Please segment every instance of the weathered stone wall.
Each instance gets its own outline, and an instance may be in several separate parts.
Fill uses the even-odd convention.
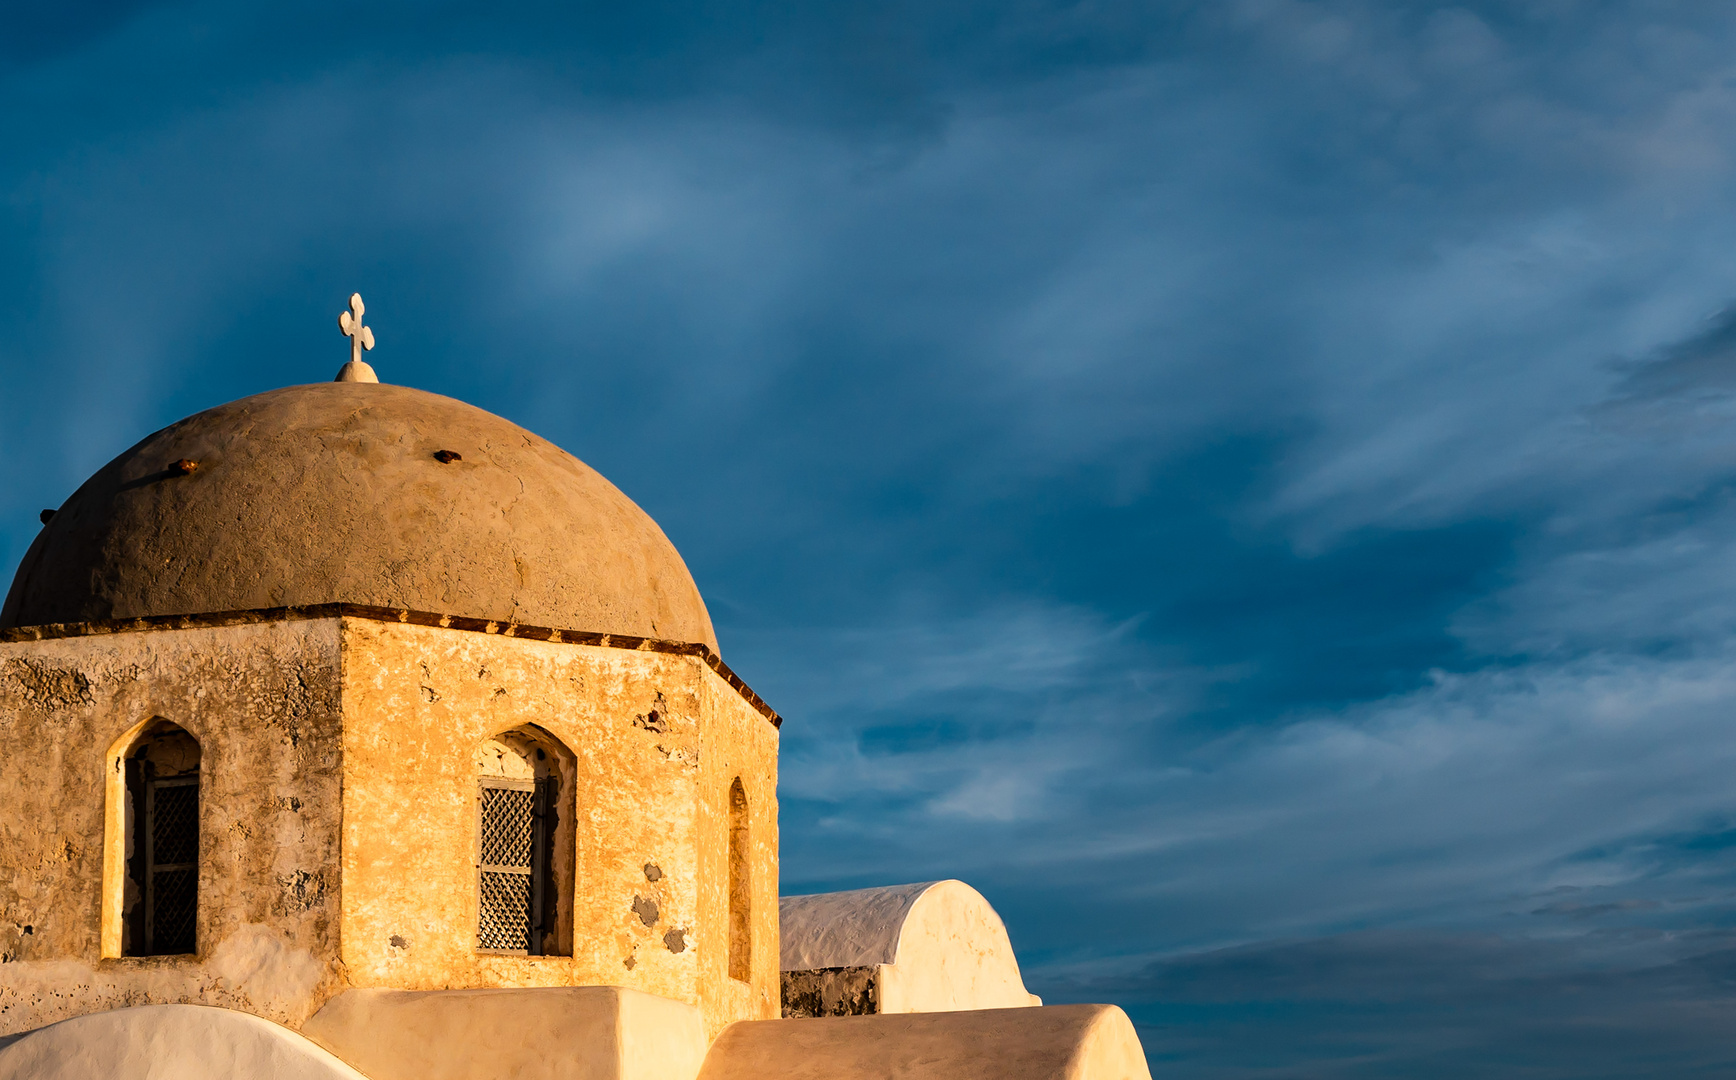
[[[829,1016],[871,1015],[880,1012],[876,982],[884,965],[825,968],[782,972],[782,1017],[787,1018],[813,1018]]]
[[[343,956],[353,986],[416,990],[604,984],[625,986],[699,1006],[710,1035],[732,1020],[778,1015],[777,934],[776,729],[699,657],[528,639],[346,617],[342,633],[344,701]],[[475,749],[486,737],[532,723],[561,741],[577,761],[572,956],[515,956],[479,953],[475,947]],[[744,984],[727,978],[727,796],[733,778],[742,776],[753,818],[754,977]]]
[[[719,988],[720,1010],[707,1009],[708,1030],[712,1035],[733,1020],[778,1018],[781,1011],[781,982],[779,972],[779,832],[777,790],[778,730],[723,680],[707,669],[700,683],[701,714],[709,719],[704,732],[701,785],[703,822],[701,836],[703,949],[704,986]],[[745,982],[728,977],[729,888],[728,843],[730,788],[737,776],[742,780],[748,803],[751,892],[751,978]]]
[[[0,1034],[28,1030],[60,1019],[125,1005],[184,1002],[227,1006],[296,1026],[339,987],[338,944],[341,747],[336,618],[0,643],[0,735],[8,749],[0,761]],[[115,783],[106,775],[123,736],[159,716],[180,726],[201,742],[201,815],[198,950],[194,957],[104,958],[105,830],[118,816],[109,805]],[[108,953],[118,952],[118,927],[110,927]]]
[[[103,632],[0,643],[0,729],[12,751],[0,760],[0,1035],[122,1005],[187,1002],[228,1006],[297,1027],[329,997],[349,986],[412,989],[618,984],[698,1006],[709,1036],[736,1019],[778,1016],[776,726],[701,655],[540,640],[343,615]],[[484,739],[528,723],[541,728],[572,752],[571,847],[571,956],[509,956],[476,951],[475,835],[476,751]],[[121,812],[119,774],[107,775],[128,735],[159,718],[175,722],[201,742],[201,820],[198,954],[185,957],[118,958]],[[749,803],[752,957],[748,981],[728,977],[728,789],[740,777]]]

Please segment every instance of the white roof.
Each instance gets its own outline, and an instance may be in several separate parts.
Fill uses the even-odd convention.
[[[902,927],[916,901],[939,881],[918,883],[818,894],[780,897],[781,970],[791,970],[867,966],[896,963]]]

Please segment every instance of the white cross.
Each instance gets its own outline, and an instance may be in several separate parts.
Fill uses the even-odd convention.
[[[351,339],[351,363],[360,364],[363,349],[372,350],[375,343],[371,329],[361,323],[365,308],[359,293],[354,293],[350,299],[348,311],[341,312],[338,320],[341,332]]]

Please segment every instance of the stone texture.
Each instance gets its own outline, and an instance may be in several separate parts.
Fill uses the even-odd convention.
[[[735,1019],[778,1016],[776,728],[698,657],[540,641],[351,618],[344,623],[345,788],[343,958],[352,986],[409,989],[617,984],[696,1005],[710,1034]],[[535,723],[574,754],[579,779],[572,956],[500,956],[474,951],[474,748],[493,733]],[[744,983],[727,976],[727,792],[736,775],[743,777],[752,818],[754,976]]]
[[[699,1080],[979,1080],[1149,1080],[1150,1073],[1134,1028],[1120,1008],[1108,1005],[1072,1005],[1022,1009],[1002,1009],[740,1022],[723,1031],[708,1052]]]
[[[333,994],[351,986],[415,990],[620,984],[697,1007],[708,1035],[737,1019],[778,1016],[776,727],[699,655],[559,642],[339,616],[0,642],[0,733],[34,752],[0,756],[0,1035],[88,1012],[133,1004],[186,1002],[227,1006],[297,1027]],[[475,816],[477,752],[491,737],[534,723],[573,754],[570,956],[505,956],[476,951]],[[124,785],[115,764],[138,729],[167,718],[200,740],[202,784],[198,953],[189,957],[119,957]],[[750,809],[753,963],[748,981],[728,977],[728,791],[740,775]]]
[[[618,986],[589,986],[577,988],[419,992],[352,990],[330,1001],[302,1031],[374,1080],[472,1080],[484,1077],[513,1077],[522,1080],[695,1080],[709,1044],[697,1008]]]
[[[868,966],[825,968],[781,972],[782,1016],[786,1018],[809,1018],[827,1016],[866,1015],[880,1012],[878,996],[879,965]]]
[[[651,519],[607,480],[563,450],[510,422],[453,399],[399,386],[346,381],[290,387],[250,397],[191,416],[142,440],[94,475],[58,510],[26,554],[0,615],[0,627],[346,602],[716,645],[704,603],[678,553]],[[461,455],[448,463],[434,457],[442,449]]]
[[[341,750],[338,623],[330,620],[0,644],[0,738],[31,751],[0,758],[0,1034],[18,1032],[88,1012],[150,1002],[183,1002],[228,1006],[291,1025],[300,1023],[341,979],[338,961]],[[172,720],[201,742],[201,879],[197,956],[121,958],[121,882],[124,877],[123,778],[116,765],[132,734],[158,717]]]

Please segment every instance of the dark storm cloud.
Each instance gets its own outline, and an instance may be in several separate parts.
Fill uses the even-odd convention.
[[[280,384],[328,378],[345,356],[332,320],[351,288],[367,296],[382,377],[470,399],[557,440],[616,481],[663,525],[697,574],[731,664],[782,710],[785,889],[960,876],[989,892],[1042,993],[1125,1000],[1162,1069],[1193,1076],[1598,1073],[1691,1074],[1720,1064],[1731,903],[1736,635],[1736,441],[1729,421],[1736,152],[1731,17],[1710,5],[1443,5],[1250,0],[1226,4],[626,5],[80,5],[18,9],[0,33],[0,361],[1,545],[15,564],[46,508],[131,441],[189,411]]]

